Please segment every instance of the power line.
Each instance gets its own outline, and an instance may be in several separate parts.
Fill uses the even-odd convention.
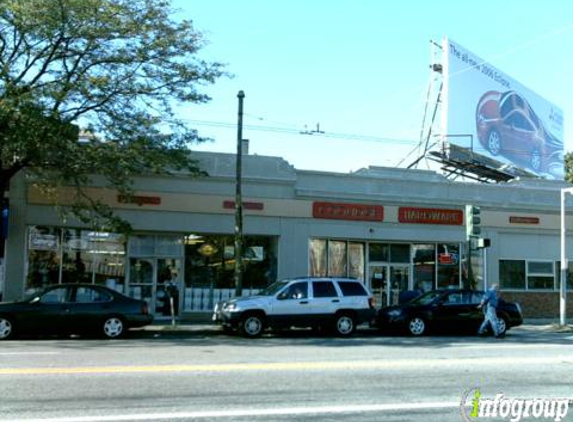
[[[300,129],[261,125],[245,124],[243,127],[250,130],[267,132],[288,134],[300,136],[311,134],[318,137],[351,140],[370,142],[395,143],[409,145],[418,143],[418,140],[381,137],[367,135],[344,133],[329,132],[321,130],[313,131],[301,131]],[[236,129],[236,124],[227,122],[203,120],[185,120],[189,123],[199,126],[215,127],[229,129]]]

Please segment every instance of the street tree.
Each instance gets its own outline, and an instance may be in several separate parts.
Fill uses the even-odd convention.
[[[573,152],[569,152],[564,155],[565,176],[565,180],[571,183],[573,183]]]
[[[190,146],[203,140],[194,129],[177,117],[174,108],[177,104],[204,103],[210,98],[199,90],[225,74],[223,64],[202,60],[197,54],[207,43],[189,20],[177,20],[168,0],[1,0],[0,5],[0,199],[4,197],[14,176],[23,170],[37,188],[50,195],[63,185],[74,188],[73,204],[65,209],[85,222],[129,229],[122,220],[117,218],[109,207],[91,197],[86,189],[95,174],[122,195],[131,195],[133,175],[182,171],[199,176],[200,171],[190,152]]]

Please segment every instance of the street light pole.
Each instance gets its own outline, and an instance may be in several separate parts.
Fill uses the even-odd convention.
[[[235,259],[234,272],[235,292],[235,296],[241,296],[242,292],[243,261],[242,256],[243,231],[242,198],[241,186],[242,184],[242,145],[243,141],[242,137],[243,119],[243,102],[245,95],[242,90],[238,92],[238,115],[237,138],[236,174],[235,209],[234,251]]]

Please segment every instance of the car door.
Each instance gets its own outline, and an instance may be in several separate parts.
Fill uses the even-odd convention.
[[[23,315],[19,318],[25,327],[25,331],[32,332],[39,334],[51,334],[65,331],[69,324],[70,312],[71,289],[67,286],[59,286],[46,290],[30,302],[25,316]]]
[[[471,314],[468,322],[468,326],[470,326],[476,333],[484,318],[484,309],[478,307],[478,306],[483,298],[484,293],[479,291],[472,291],[471,294],[470,304],[470,308]]]
[[[70,325],[75,333],[79,333],[98,329],[103,317],[111,312],[111,308],[113,297],[107,292],[97,286],[77,286],[73,295],[73,300],[70,306],[70,311],[71,321]]]
[[[436,305],[434,312],[434,317],[437,328],[443,330],[457,330],[465,328],[471,316],[470,303],[470,296],[465,292],[456,290],[451,292],[446,293]]]
[[[326,325],[330,323],[337,310],[340,308],[341,303],[341,299],[333,282],[329,280],[317,280],[311,282],[312,288],[312,299],[311,306],[312,320],[314,325]]]
[[[290,284],[280,292],[277,295],[273,301],[269,315],[272,324],[275,325],[288,327],[293,326],[308,326],[308,319],[311,313],[310,304],[308,293],[308,281],[298,281]]]

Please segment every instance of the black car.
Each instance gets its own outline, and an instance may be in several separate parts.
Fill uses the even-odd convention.
[[[48,287],[34,294],[22,302],[0,303],[0,340],[7,339],[19,334],[70,334],[93,333],[102,335],[108,338],[120,337],[128,329],[132,327],[140,327],[151,323],[153,319],[148,310],[148,304],[144,301],[131,298],[104,286],[87,284],[56,284]]]
[[[396,306],[385,307],[379,310],[372,325],[382,330],[404,330],[412,335],[417,336],[424,334],[430,331],[447,331],[466,332],[476,334],[480,325],[484,319],[483,309],[478,308],[484,293],[479,291],[459,289],[429,291],[406,303]],[[500,298],[497,311],[500,327],[500,332],[503,333],[510,328],[522,324],[523,320],[521,309],[518,303],[506,302]]]

